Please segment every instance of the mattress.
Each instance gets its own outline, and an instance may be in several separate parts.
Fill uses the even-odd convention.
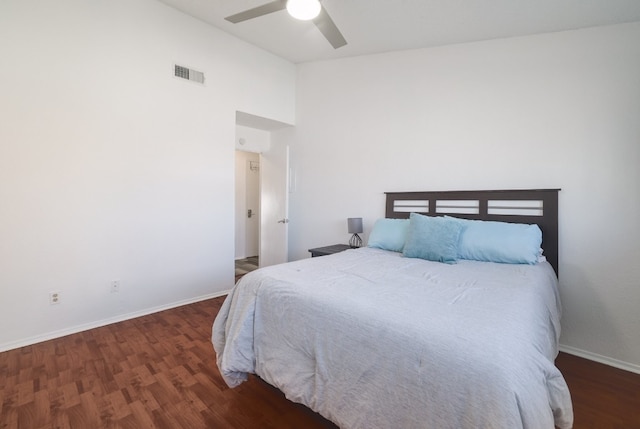
[[[573,417],[570,395],[563,377],[553,363],[558,351],[561,309],[555,273],[549,264],[515,265],[463,260],[451,265],[403,257],[398,253],[364,247],[318,258],[313,258],[260,269],[244,276],[227,297],[214,323],[212,338],[221,374],[230,387],[237,386],[253,373],[283,391],[290,400],[304,404],[343,428],[554,428],[571,428]]]

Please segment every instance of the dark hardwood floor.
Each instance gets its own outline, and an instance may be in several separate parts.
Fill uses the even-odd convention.
[[[29,429],[60,428],[173,428],[333,428],[337,427],[304,407],[286,400],[280,392],[255,377],[237,388],[229,389],[221,378],[215,363],[215,355],[210,341],[212,321],[224,298],[216,298],[18,349],[0,353],[0,428],[22,428]],[[576,417],[575,428],[609,428],[640,429],[640,376],[562,353],[556,361],[571,389]]]
[[[593,429],[640,429],[640,375],[564,353],[560,353],[556,361],[556,365],[562,373],[569,387],[571,393],[574,411],[574,429],[580,429],[586,428]]]

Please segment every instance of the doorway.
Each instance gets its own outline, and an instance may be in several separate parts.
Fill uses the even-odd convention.
[[[257,162],[258,183],[257,202],[251,204],[259,208],[257,214],[252,207],[242,206],[242,202],[236,194],[236,260],[258,256],[247,263],[257,262],[258,268],[286,262],[288,258],[288,212],[289,176],[290,171],[289,160],[289,146],[276,138],[272,143],[272,136],[291,129],[292,125],[238,111],[236,111],[236,134],[235,145],[236,153],[251,154],[243,163],[236,161],[236,193],[242,192],[237,185],[248,179],[244,176],[240,176],[240,170],[251,170],[251,162]],[[246,228],[243,236],[242,229],[248,218],[256,223],[250,227],[257,228],[258,242],[257,252],[247,252],[246,243]],[[248,209],[252,210],[250,218]]]
[[[236,170],[235,201],[235,277],[236,281],[245,274],[259,268],[260,230],[260,157],[258,153],[236,150]]]

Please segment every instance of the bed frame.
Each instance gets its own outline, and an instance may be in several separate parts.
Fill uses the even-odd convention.
[[[447,215],[469,219],[497,221],[517,223],[537,224],[543,232],[543,239],[542,246],[545,256],[558,275],[558,193],[561,189],[537,189],[533,190],[494,190],[460,191],[386,192],[386,218],[409,218],[411,212],[432,216],[440,216]]]

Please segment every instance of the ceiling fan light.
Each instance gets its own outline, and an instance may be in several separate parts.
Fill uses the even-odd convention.
[[[321,8],[320,2],[317,0],[287,0],[286,8],[289,14],[293,17],[300,20],[310,20],[315,18],[319,15]]]

